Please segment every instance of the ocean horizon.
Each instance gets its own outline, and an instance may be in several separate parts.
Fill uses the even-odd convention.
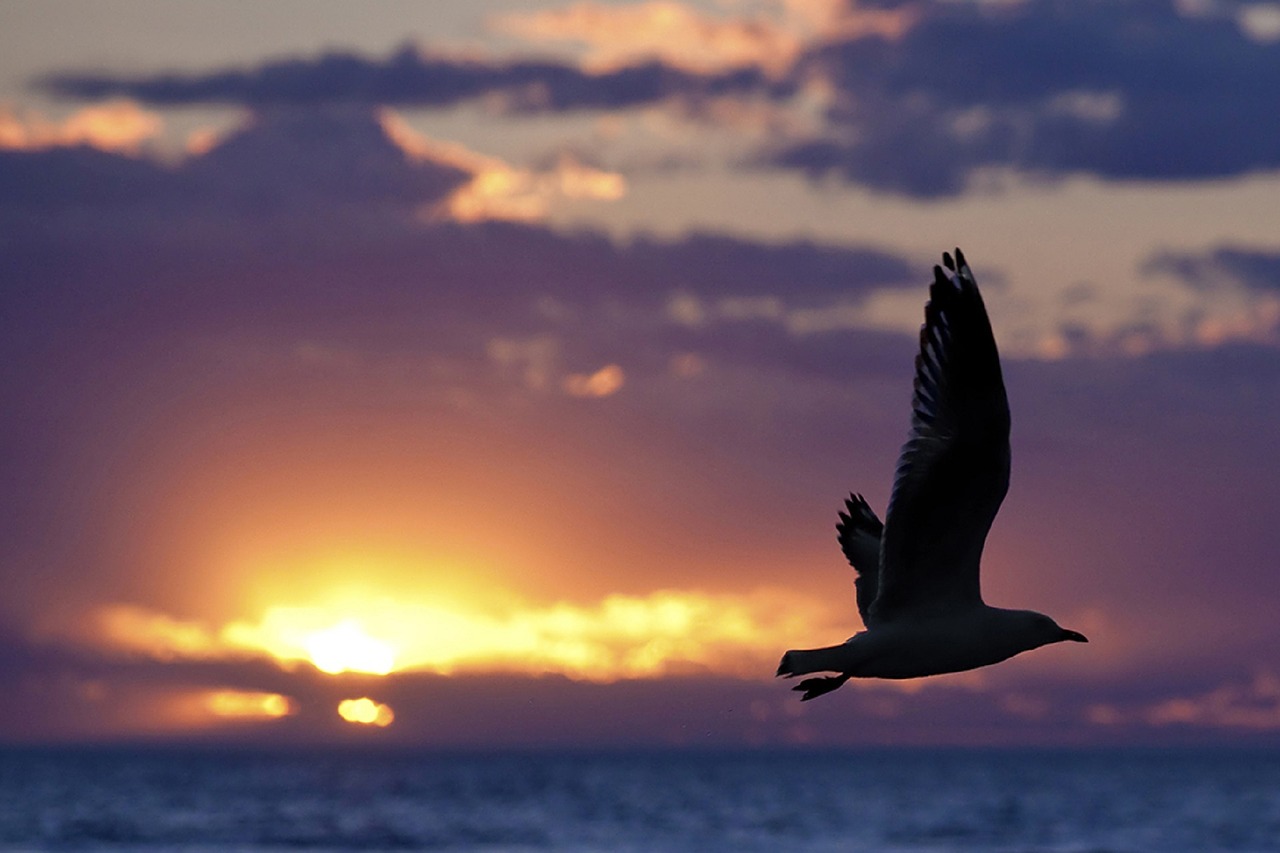
[[[1143,851],[1280,851],[1280,750],[1115,748],[640,749],[399,749],[352,747],[146,746],[0,747],[0,850],[234,851],[336,850],[559,851],[1030,851],[1136,853]]]

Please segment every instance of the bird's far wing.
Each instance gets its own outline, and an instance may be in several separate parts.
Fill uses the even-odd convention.
[[[910,434],[899,459],[883,535],[879,593],[871,611],[876,618],[889,619],[903,611],[954,607],[980,603],[979,561],[985,538],[1008,488],[1010,464],[1009,434],[1010,416],[997,348],[985,307],[970,269],[957,248],[955,264],[948,254],[943,259],[951,274],[936,266],[916,360]]]
[[[877,596],[880,566],[881,537],[883,525],[861,494],[852,494],[845,502],[845,510],[839,513],[839,521],[836,525],[838,540],[845,557],[856,572],[855,582],[857,607],[864,624],[868,624],[870,606]]]

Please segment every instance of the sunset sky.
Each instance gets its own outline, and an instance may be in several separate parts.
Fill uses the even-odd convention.
[[[1280,4],[1205,0],[692,0],[587,1],[5,0],[0,22],[0,744],[142,740],[479,746],[1280,743]],[[975,267],[1001,348],[1013,418],[1013,485],[987,545],[983,578],[987,603],[1045,611],[1092,642],[1049,647],[979,672],[897,684],[865,683],[805,705],[771,674],[783,649],[837,643],[861,627],[833,523],[847,493],[861,491],[882,514],[908,421],[914,348],[932,263],[958,244]]]

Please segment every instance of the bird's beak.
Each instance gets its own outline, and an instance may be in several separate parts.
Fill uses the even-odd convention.
[[[1088,639],[1082,634],[1076,631],[1067,629],[1063,629],[1060,641],[1070,641],[1087,643]]]

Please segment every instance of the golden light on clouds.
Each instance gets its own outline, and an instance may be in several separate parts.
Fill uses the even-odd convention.
[[[394,713],[388,705],[377,702],[367,697],[342,700],[337,707],[337,713],[344,720],[353,724],[368,725],[378,727],[388,727],[394,720]]]
[[[378,111],[379,122],[387,136],[410,158],[449,166],[471,174],[471,178],[443,202],[424,211],[426,219],[449,218],[459,222],[470,223],[494,219],[528,222],[541,220],[546,216],[552,203],[558,200],[616,201],[626,195],[627,185],[623,175],[588,166],[564,155],[548,170],[533,170],[512,165],[498,158],[476,152],[456,143],[433,140],[413,129],[404,117],[387,107]]]
[[[493,219],[521,221],[543,220],[555,199],[614,201],[626,194],[626,181],[620,174],[592,168],[567,157],[561,159],[550,171],[540,172],[513,167],[498,160],[490,160],[475,172],[475,176],[448,199],[445,205],[448,215],[457,221],[467,223]]]
[[[163,689],[154,692],[145,690],[132,696],[133,704],[126,704],[129,728],[147,732],[218,727],[233,724],[263,723],[290,717],[298,713],[298,704],[288,697],[277,693],[224,688],[220,689],[184,689],[177,691]]]
[[[288,716],[297,711],[288,697],[279,694],[271,693],[228,690],[211,691],[203,697],[205,706],[215,716],[226,718],[249,719],[276,718]]]
[[[778,70],[790,63],[801,44],[797,34],[766,20],[713,17],[700,12],[687,5],[669,0],[653,0],[618,7],[585,1],[554,9],[504,15],[496,23],[505,31],[531,41],[555,41],[576,43],[586,47],[585,64],[594,71],[607,71],[637,61],[660,59],[691,70],[707,72],[751,64]]]
[[[161,660],[216,657],[235,648],[204,625],[197,622],[180,620],[165,614],[130,605],[110,605],[99,609],[94,615],[92,630],[106,645]]]
[[[183,145],[183,152],[187,155],[197,157],[207,154],[229,137],[233,135],[251,120],[247,113],[238,113],[236,118],[219,126],[198,127],[189,132]]]
[[[234,621],[216,629],[134,607],[110,606],[97,614],[95,640],[116,649],[163,660],[265,654],[287,665],[308,663],[325,672],[389,673],[394,671],[559,673],[575,678],[601,681],[659,676],[705,668],[727,675],[767,677],[781,649],[809,640],[817,642],[840,632],[849,613],[784,591],[763,589],[745,594],[709,594],[692,591],[661,591],[642,596],[612,595],[596,603],[483,607],[459,601],[431,602],[346,594],[322,605],[269,607],[257,621]]]
[[[609,364],[590,374],[572,374],[565,378],[563,385],[564,390],[573,397],[600,398],[610,396],[620,390],[625,382],[625,374],[622,368],[615,364]]]
[[[73,113],[60,122],[50,120],[38,113],[17,114],[0,104],[0,149],[34,149],[62,146],[88,145],[104,150],[135,154],[145,142],[157,136],[163,128],[163,120],[156,114],[146,110],[131,101],[120,100],[91,105]]]
[[[912,8],[894,9],[863,8],[836,0],[785,0],[754,15],[714,15],[677,0],[651,0],[627,4],[606,4],[588,0],[556,8],[499,15],[493,20],[498,29],[531,42],[572,44],[582,49],[584,66],[594,72],[606,72],[634,63],[657,60],[699,73],[712,73],[745,66],[758,66],[771,74],[785,71],[806,47],[820,40],[875,35],[888,39],[900,38],[917,20],[919,13]]]

